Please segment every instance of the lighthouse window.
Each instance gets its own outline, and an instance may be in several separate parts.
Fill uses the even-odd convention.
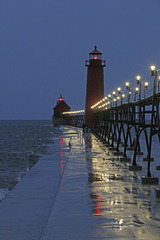
[[[96,56],[94,56],[94,59],[98,59],[98,57]]]

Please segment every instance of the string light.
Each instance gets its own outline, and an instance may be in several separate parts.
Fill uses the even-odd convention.
[[[119,97],[116,96],[116,92],[114,91],[111,93],[114,95],[109,94],[105,97],[92,106],[91,105],[91,109],[95,110],[98,109],[105,108],[103,109],[108,109],[108,107],[106,107],[112,103],[113,100],[113,102],[117,102],[121,99],[121,103],[123,98],[124,99],[125,98],[125,94],[122,94],[122,92],[121,87],[118,87],[117,90],[117,92],[121,94],[121,98]],[[129,90],[128,96],[130,97],[131,93],[131,90],[130,83],[128,82],[125,83],[127,89]],[[141,81],[141,76],[139,75],[136,76],[137,82],[138,85]],[[152,65],[151,68],[152,76],[154,71],[155,71],[156,67]],[[138,92],[140,92],[140,90],[137,86],[135,89],[136,94]],[[148,82],[144,82],[144,85],[147,90],[148,84]],[[159,90],[160,81],[160,77],[159,75],[158,86],[158,92]],[[110,100],[111,100],[111,102],[107,101]],[[160,70],[159,68],[158,71]],[[112,107],[111,105],[110,107]]]
[[[76,111],[64,112],[62,114],[64,115],[69,114],[73,114],[84,113],[86,111],[84,110],[80,110]]]

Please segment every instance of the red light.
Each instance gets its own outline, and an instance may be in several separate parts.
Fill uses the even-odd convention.
[[[99,206],[97,206],[97,216],[101,215],[100,214],[100,210],[101,211]]]
[[[62,99],[60,96],[59,101],[63,101],[63,97]]]
[[[61,168],[63,168],[63,160],[61,160]]]
[[[61,150],[60,157],[62,153],[63,155],[63,136],[61,136],[60,141],[60,146]]]
[[[94,56],[94,59],[98,59],[98,57]]]
[[[61,160],[61,174],[63,174],[64,169],[63,160]]]
[[[62,158],[63,154],[63,153],[61,153],[60,155]]]
[[[97,199],[99,200],[95,201],[98,203],[96,207],[97,212],[97,216],[99,216],[101,211],[100,207],[101,201],[99,195],[97,195]]]

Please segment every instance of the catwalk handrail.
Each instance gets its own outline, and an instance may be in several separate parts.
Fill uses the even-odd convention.
[[[97,135],[103,140],[107,142],[113,147],[115,143],[117,152],[119,152],[119,147],[122,136],[124,141],[123,146],[124,146],[123,157],[127,158],[126,152],[128,144],[130,143],[130,148],[133,148],[134,152],[133,162],[132,165],[135,166],[137,165],[136,160],[136,156],[141,152],[140,143],[139,139],[142,132],[144,132],[145,136],[147,152],[148,167],[147,172],[148,177],[151,177],[150,166],[151,156],[152,136],[157,135],[160,143],[160,104],[159,106],[160,100],[160,92],[159,92],[147,98],[139,100],[135,102],[130,102],[126,103],[105,109],[100,108],[93,111],[93,118],[92,131]],[[137,145],[133,146],[133,140],[131,137],[131,129],[133,129]]]

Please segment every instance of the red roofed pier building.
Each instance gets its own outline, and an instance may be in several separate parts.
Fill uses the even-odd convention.
[[[60,95],[60,96],[57,102],[57,105],[53,108],[54,112],[52,118],[54,122],[55,125],[65,124],[64,123],[63,121],[65,120],[62,118],[62,113],[65,112],[70,112],[70,108],[71,109],[66,103],[63,98],[61,94]]]

